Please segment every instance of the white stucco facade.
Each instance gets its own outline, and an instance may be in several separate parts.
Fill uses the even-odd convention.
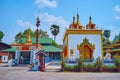
[[[75,59],[80,57],[79,49],[78,51],[77,49],[77,45],[83,42],[83,38],[84,40],[85,36],[88,40],[89,38],[89,42],[95,45],[95,49],[93,53],[93,55],[95,59],[99,56],[102,58],[102,50],[101,39],[101,35],[97,34],[69,34],[68,37],[68,58],[70,58],[70,49],[74,49],[74,57]]]

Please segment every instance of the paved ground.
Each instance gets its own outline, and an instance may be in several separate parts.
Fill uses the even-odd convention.
[[[25,66],[23,67],[19,66],[21,67],[10,67],[12,68],[8,67],[3,67],[3,64],[0,64],[0,80],[120,80],[120,73],[82,73],[66,72],[47,72],[33,71],[29,71],[29,69],[26,65],[26,68]]]

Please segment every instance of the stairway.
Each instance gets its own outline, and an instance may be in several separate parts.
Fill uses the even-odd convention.
[[[61,67],[60,62],[51,62],[50,64],[46,66],[46,72],[60,72],[61,71]]]

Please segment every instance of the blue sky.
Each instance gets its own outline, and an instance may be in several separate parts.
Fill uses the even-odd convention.
[[[51,38],[53,38],[52,33],[51,35],[50,28],[51,24],[56,24],[60,26],[60,32],[58,36],[56,41],[60,44],[62,43],[62,38],[64,34],[65,30],[65,28],[68,28],[70,23],[72,22],[72,17],[77,14],[77,8],[79,8],[79,10],[78,12],[80,16],[80,21],[83,26],[85,26],[88,22],[89,16],[92,16],[92,20],[98,27],[98,28],[103,30],[107,29],[111,30],[111,35],[110,39],[112,40],[114,37],[114,36],[119,34],[120,32],[120,0],[0,0],[0,30],[4,32],[5,35],[2,41],[6,43],[10,43],[14,42],[14,38],[15,36],[18,32],[22,32],[29,27],[34,30],[36,29],[36,25],[35,27],[36,22],[36,18],[39,14],[41,23],[39,30],[40,28],[46,31],[47,31]]]

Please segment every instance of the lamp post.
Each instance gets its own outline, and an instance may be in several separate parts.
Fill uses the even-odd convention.
[[[38,47],[38,28],[40,25],[39,15],[36,20],[37,20],[36,23],[37,28],[36,33],[36,50]]]

